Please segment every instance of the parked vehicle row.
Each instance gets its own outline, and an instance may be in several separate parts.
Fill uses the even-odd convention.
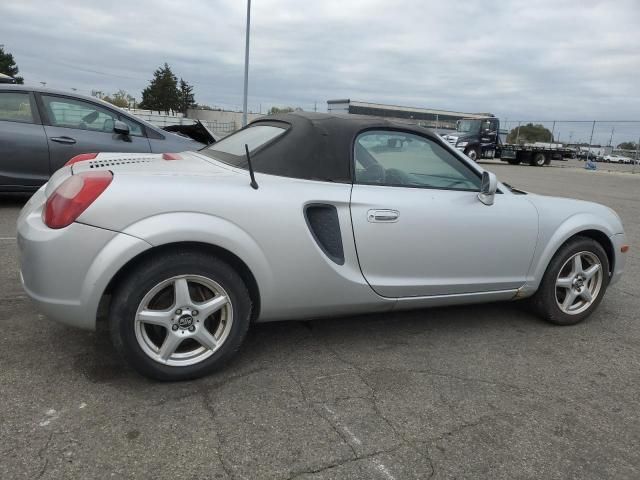
[[[49,89],[2,84],[0,88],[0,191],[34,191],[47,181],[51,174],[63,166],[68,160],[76,155],[89,152],[125,152],[148,153],[176,152],[201,148],[217,140],[202,124],[169,127],[174,133],[167,132],[129,114],[110,104],[94,98]]]
[[[619,280],[624,268],[625,237],[620,218],[609,208],[594,203],[528,194],[503,183],[428,129],[387,120],[301,112],[263,117],[203,150],[170,155],[101,153],[89,159],[78,158],[56,172],[24,207],[18,220],[21,277],[26,292],[49,318],[81,328],[96,329],[98,306],[109,295],[108,322],[112,341],[124,358],[142,374],[164,380],[195,378],[222,366],[239,348],[251,323],[527,298],[537,313],[550,322],[567,326],[583,320],[599,305],[608,286]]]
[[[640,160],[637,160],[632,158],[614,154],[604,155],[604,156],[591,152],[581,151],[583,152],[579,152],[577,158],[581,160],[586,160],[588,158],[596,162],[612,163],[623,164],[640,164]]]

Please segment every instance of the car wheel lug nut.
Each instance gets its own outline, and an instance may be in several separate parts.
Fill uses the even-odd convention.
[[[197,310],[193,310],[192,313],[193,317],[194,316],[198,315],[199,312]]]
[[[191,326],[190,328],[189,326],[189,331],[191,332],[195,331],[195,326]]]
[[[175,331],[177,331],[179,327],[177,326],[179,325],[175,324],[172,326],[172,330]]]
[[[178,309],[174,312],[178,315],[180,315],[182,312],[182,310],[180,309]]]

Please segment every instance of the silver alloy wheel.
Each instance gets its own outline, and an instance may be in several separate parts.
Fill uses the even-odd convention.
[[[233,310],[229,294],[216,282],[200,275],[182,275],[169,278],[152,288],[144,297],[137,308],[135,320],[135,334],[139,345],[145,353],[156,362],[172,366],[187,366],[196,364],[210,357],[223,345],[229,334],[233,321]]]
[[[538,166],[544,166],[546,159],[545,155],[542,153],[537,153],[534,158],[534,163]]]
[[[599,296],[602,286],[604,273],[601,261],[593,252],[583,251],[575,254],[566,261],[560,270],[556,282],[556,301],[562,312],[571,315],[576,315],[588,309]]]

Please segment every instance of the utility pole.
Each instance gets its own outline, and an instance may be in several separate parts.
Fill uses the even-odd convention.
[[[551,142],[549,143],[554,143],[554,138],[555,126],[556,122],[554,120],[553,123],[551,134]]]
[[[593,137],[596,121],[593,121],[591,134],[589,142],[588,150],[587,155],[587,160],[591,159],[590,158],[591,148]]]
[[[248,80],[249,58],[250,32],[250,22],[251,0],[247,0],[246,32],[245,57],[244,84],[244,93],[243,108],[242,127],[246,126],[248,122],[247,110],[248,98]]]
[[[612,142],[615,130],[615,127],[613,127],[611,133],[609,144],[609,146],[612,146]]]

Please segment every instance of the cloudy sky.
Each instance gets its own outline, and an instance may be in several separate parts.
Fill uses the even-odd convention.
[[[287,105],[326,110],[326,99],[341,98],[472,112],[491,112],[508,119],[640,119],[640,0],[480,0],[438,1],[428,0],[253,0],[249,108],[266,110],[272,105]],[[94,89],[109,92],[123,88],[138,97],[157,67],[167,61],[177,75],[194,84],[198,103],[234,108],[241,106],[246,2],[242,0],[137,0],[123,3],[88,0],[23,0],[0,2],[0,43],[13,54],[27,83],[47,82],[47,86],[88,92]]]

